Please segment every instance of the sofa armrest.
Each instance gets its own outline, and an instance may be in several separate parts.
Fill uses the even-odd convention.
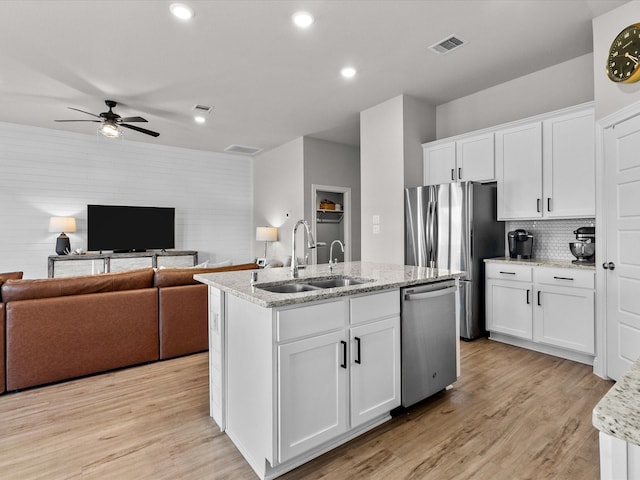
[[[180,286],[159,288],[159,325],[160,347],[160,359],[166,359],[207,350],[208,346],[208,289],[205,284]]]

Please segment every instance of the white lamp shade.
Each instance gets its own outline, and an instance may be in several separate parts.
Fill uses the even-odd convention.
[[[278,229],[275,227],[256,227],[256,241],[275,242],[278,238]]]
[[[51,217],[49,223],[49,232],[67,232],[71,233],[76,232],[76,219],[73,217]]]

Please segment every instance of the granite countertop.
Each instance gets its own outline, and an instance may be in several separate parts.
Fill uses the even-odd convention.
[[[594,408],[592,416],[592,423],[599,431],[635,445],[640,446],[640,361],[637,361],[632,367],[607,393]]]
[[[380,290],[423,284],[446,280],[464,276],[464,272],[430,268],[367,262],[347,262],[337,264],[331,273],[327,264],[317,265],[310,265],[299,271],[299,278],[292,280],[289,267],[263,269],[258,271],[258,281],[255,285],[250,285],[251,271],[236,271],[194,275],[194,279],[265,308],[284,306]],[[289,283],[293,281],[302,283],[314,279],[340,277],[341,275],[372,280],[363,284],[294,293],[274,293],[259,289],[260,285]]]
[[[539,266],[561,268],[570,268],[588,270],[595,270],[595,264],[576,264],[569,260],[547,259],[542,258],[526,259],[515,259],[508,257],[498,257],[496,258],[492,258],[484,259],[485,263],[500,263],[520,265]]]

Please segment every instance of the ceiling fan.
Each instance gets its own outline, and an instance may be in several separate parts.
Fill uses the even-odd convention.
[[[98,133],[110,138],[116,138],[122,136],[121,126],[142,133],[155,137],[159,137],[159,133],[129,124],[131,122],[147,122],[147,120],[139,116],[131,117],[121,117],[111,110],[117,106],[117,102],[112,100],[105,100],[105,104],[109,108],[109,112],[103,112],[98,115],[68,106],[69,109],[81,112],[92,116],[98,118],[98,120],[54,120],[57,122],[91,122],[102,123],[98,128]]]

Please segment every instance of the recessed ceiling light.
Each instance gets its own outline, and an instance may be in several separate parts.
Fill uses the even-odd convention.
[[[172,3],[169,8],[172,14],[176,17],[182,20],[188,20],[194,17],[195,14],[193,9],[185,4],[177,3]]]
[[[202,124],[206,122],[206,121],[205,117],[201,116],[195,116],[194,119],[196,122]]]
[[[355,76],[357,72],[355,68],[351,67],[344,67],[341,71],[341,75],[346,78],[351,78]]]
[[[295,25],[301,28],[307,28],[314,23],[314,17],[308,12],[301,11],[296,13],[291,17]]]

